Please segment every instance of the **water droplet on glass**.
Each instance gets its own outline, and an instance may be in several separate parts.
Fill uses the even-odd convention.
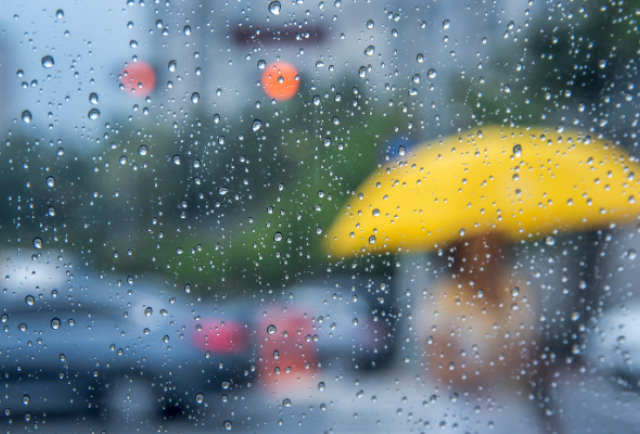
[[[225,187],[221,187],[218,189],[218,193],[222,196],[223,196],[229,193],[229,189]]]
[[[375,48],[372,44],[365,49],[364,54],[370,57],[375,53]]]
[[[436,77],[436,70],[434,69],[429,69],[428,72],[428,76],[431,80],[432,79]]]
[[[549,246],[553,246],[555,244],[555,240],[553,236],[547,236],[545,239],[545,243]]]
[[[38,237],[35,237],[32,242],[34,247],[37,249],[42,249],[43,243],[42,239]]]
[[[292,403],[290,399],[287,398],[283,400],[283,406],[287,408],[291,407]]]
[[[443,29],[447,30],[448,28],[449,30],[450,25],[450,21],[449,19],[445,19],[443,22]]]
[[[25,298],[25,303],[29,306],[33,306],[35,302],[35,300],[33,296],[31,295],[27,295]]]
[[[145,145],[141,145],[138,150],[139,155],[143,156],[147,155],[148,151],[148,147]]]
[[[130,40],[130,47],[135,49],[136,47],[137,49],[138,44],[136,40]]]
[[[52,329],[55,330],[59,329],[61,324],[60,320],[58,318],[54,318],[51,320],[51,324],[50,324]]]
[[[152,307],[146,307],[144,313],[145,316],[148,317],[152,315],[153,314],[153,310]]]
[[[257,64],[258,69],[263,70],[265,69],[267,65],[266,61],[261,59],[261,60],[258,61]]]
[[[419,53],[416,57],[417,62],[421,64],[422,63],[424,62],[424,55],[421,53]]]
[[[520,158],[522,154],[522,149],[521,145],[517,144],[513,146],[513,154],[514,154],[516,158]]]
[[[119,162],[121,165],[125,165],[126,164],[128,160],[126,156],[124,155],[123,155],[119,158]]]
[[[25,395],[22,397],[22,401],[23,405],[28,405],[30,401],[30,399],[29,395]]]
[[[283,237],[282,233],[278,231],[279,232],[276,232],[273,238],[274,241],[277,242],[281,241],[283,238]]]
[[[181,157],[178,155],[174,155],[172,158],[173,163],[176,165],[180,165],[181,163]]]
[[[255,133],[256,132],[262,127],[262,123],[260,120],[256,119],[253,123],[252,125],[252,129]]]
[[[192,103],[197,104],[199,101],[200,97],[198,92],[193,92],[191,96],[191,99]]]
[[[29,110],[24,110],[21,115],[21,118],[24,123],[30,123],[32,119],[32,116]]]
[[[191,27],[189,25],[185,25],[183,29],[183,33],[187,36],[190,36],[191,34]]]
[[[228,431],[230,431],[232,428],[232,423],[229,421],[225,421],[223,424],[224,429]]]
[[[168,62],[168,71],[171,72],[175,72],[177,68],[177,62],[174,60],[172,60]]]
[[[274,15],[279,15],[281,11],[281,5],[279,1],[275,0],[276,1],[272,1],[269,5],[269,12]]]
[[[320,382],[318,385],[318,389],[319,391],[323,391],[325,388],[325,384],[324,382]]]
[[[375,236],[373,235],[369,237],[369,244],[375,244],[376,242],[377,241]]]
[[[48,55],[47,55],[43,57],[42,56],[41,63],[44,68],[52,68],[54,65],[54,60],[52,56]]]
[[[599,61],[598,65],[600,69],[605,69],[607,65],[607,60],[603,60],[605,59]]]
[[[62,19],[64,16],[64,11],[62,9],[58,9],[56,12],[56,16],[58,19]]]
[[[95,105],[98,104],[99,100],[97,93],[92,92],[91,94],[90,92],[89,99],[90,103]]]
[[[195,395],[195,399],[198,404],[203,404],[204,400],[204,395],[201,393],[199,393]]]
[[[54,187],[55,183],[55,178],[51,176],[50,176],[45,179],[45,184],[46,182],[47,187],[52,188]]]
[[[277,329],[275,325],[269,325],[267,328],[267,333],[270,335],[272,335],[276,333]]]
[[[100,112],[98,109],[94,108],[88,112],[88,115],[89,119],[94,120],[98,119],[99,115],[100,117]]]

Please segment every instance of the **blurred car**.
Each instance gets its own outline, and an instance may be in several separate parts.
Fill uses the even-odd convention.
[[[27,417],[44,413],[90,412],[103,417],[126,417],[130,420],[140,420],[161,410],[169,414],[184,413],[208,404],[208,393],[239,387],[251,387],[256,367],[256,353],[263,363],[258,365],[268,372],[262,379],[290,370],[293,352],[304,343],[308,359],[314,362],[300,368],[314,373],[318,367],[374,367],[382,364],[392,352],[390,325],[383,312],[373,308],[370,283],[360,282],[316,284],[294,288],[284,298],[275,296],[272,302],[209,300],[172,290],[150,278],[117,280],[110,276],[85,273],[60,255],[57,259],[40,256],[10,255],[1,266],[5,278],[0,299],[1,312],[0,365],[5,390],[0,402],[5,418],[27,413]],[[284,339],[297,328],[305,328],[304,334],[287,344]],[[283,356],[272,362],[268,361],[278,349]],[[280,330],[272,331],[266,323],[273,323]]]
[[[640,371],[635,363],[640,357],[640,304],[637,300],[619,309],[609,309],[597,321],[597,331],[592,334],[586,344],[586,356],[590,365],[606,376],[623,389],[636,392],[640,391]]]
[[[395,324],[394,310],[384,303],[378,292],[389,292],[389,283],[379,282],[374,278],[362,279],[352,279],[339,276],[334,278],[302,284],[288,289],[284,298],[267,305],[270,318],[277,317],[274,312],[286,308],[290,317],[308,318],[312,324],[311,338],[317,345],[318,359],[322,367],[334,367],[342,369],[373,369],[386,366],[393,354],[394,344],[391,331]]]
[[[638,267],[636,262],[637,252],[640,247],[640,239],[636,225],[619,226],[602,235],[603,242],[600,253],[594,256],[592,292],[587,299],[589,310],[585,316],[583,331],[584,339],[584,355],[589,366],[603,376],[612,380],[622,390],[638,392],[640,388],[640,371],[636,361],[640,359],[640,297],[635,289],[638,275]]]
[[[240,383],[250,376],[253,360],[249,321],[252,310],[219,309],[213,304],[199,305],[191,298],[170,293],[159,285],[149,284],[139,285],[131,277],[122,281],[99,275],[82,274],[72,263],[53,263],[36,257],[32,260],[18,256],[6,260],[3,269],[5,280],[0,300],[3,333],[0,337],[0,356],[5,395],[0,400],[6,414],[29,412],[64,412],[90,409],[101,413],[126,409],[131,413],[142,414],[161,408],[171,413],[177,406],[186,407],[202,403],[201,393]],[[208,313],[203,318],[196,311]]]

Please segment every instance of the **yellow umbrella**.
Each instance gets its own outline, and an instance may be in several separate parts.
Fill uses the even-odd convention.
[[[518,240],[548,234],[555,230],[583,230],[636,219],[640,212],[639,181],[634,174],[640,167],[623,148],[609,141],[573,131],[558,132],[539,128],[523,129],[489,127],[450,136],[440,141],[432,141],[413,150],[392,163],[380,167],[358,189],[328,232],[326,248],[335,256],[348,256],[370,251],[416,250],[428,251],[461,238],[499,232],[505,239]]]

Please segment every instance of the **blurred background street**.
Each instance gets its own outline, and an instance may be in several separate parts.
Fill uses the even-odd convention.
[[[261,433],[393,433],[397,432],[524,433],[630,433],[640,431],[640,299],[638,269],[640,202],[639,120],[640,7],[631,0],[396,1],[392,2],[247,0],[227,2],[184,0],[0,1],[0,269],[0,422],[5,433],[192,433],[226,431]]]

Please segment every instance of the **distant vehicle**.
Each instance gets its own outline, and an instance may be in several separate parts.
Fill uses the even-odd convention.
[[[89,412],[104,418],[124,415],[133,420],[147,417],[160,411],[170,414],[189,412],[208,402],[207,393],[238,387],[253,387],[252,382],[265,381],[271,375],[285,375],[296,362],[295,348],[304,348],[304,360],[297,368],[314,371],[321,368],[369,368],[381,365],[391,355],[390,323],[383,312],[375,309],[367,282],[313,284],[286,291],[287,296],[265,301],[202,300],[192,294],[171,292],[149,278],[117,280],[110,276],[85,273],[71,262],[28,255],[3,256],[2,273],[5,277],[0,295],[0,371],[5,387],[0,406],[6,418],[28,413],[28,417],[44,413]],[[256,369],[265,376],[255,378]]]
[[[280,376],[285,377],[287,367],[301,372],[307,371],[316,372],[320,369],[350,370],[367,370],[385,367],[393,355],[392,329],[395,322],[393,311],[380,303],[381,298],[374,296],[381,286],[368,279],[348,279],[337,277],[323,281],[314,281],[284,290],[284,297],[276,297],[273,301],[264,303],[260,308],[262,314],[257,323],[258,336],[257,371],[262,382],[268,382],[268,377],[273,375],[273,371],[285,369],[285,373],[280,372]],[[275,327],[274,336],[268,337],[264,332],[271,326]],[[382,290],[389,289],[388,285],[382,284]],[[272,356],[275,351],[278,357]]]
[[[590,334],[586,347],[586,357],[591,366],[598,368],[599,373],[608,373],[611,380],[624,389],[636,392],[640,392],[640,371],[634,361],[640,359],[640,304],[637,300],[633,300],[621,309],[608,309],[597,321],[597,333]]]
[[[176,406],[187,407],[201,401],[199,393],[244,382],[251,376],[253,353],[250,321],[254,312],[249,309],[219,308],[168,292],[159,285],[113,280],[109,277],[84,274],[70,263],[49,263],[39,259],[26,261],[19,256],[6,260],[2,270],[5,278],[0,296],[1,315],[0,362],[6,395],[0,402],[6,413],[64,412],[88,410],[100,413],[125,409],[135,413],[147,413],[155,408],[171,412]],[[208,316],[201,317],[199,312],[206,312]]]

